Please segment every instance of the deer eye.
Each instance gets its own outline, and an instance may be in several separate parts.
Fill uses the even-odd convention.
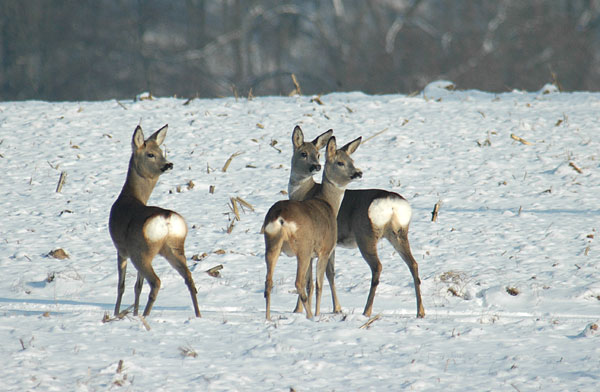
[[[147,153],[147,157],[150,158],[154,158],[155,156],[155,154],[153,153]]]
[[[308,156],[309,155],[305,152],[302,152],[301,155],[303,158],[307,158]]]
[[[337,164],[338,166],[342,167],[346,164],[344,162],[340,161],[338,161]]]

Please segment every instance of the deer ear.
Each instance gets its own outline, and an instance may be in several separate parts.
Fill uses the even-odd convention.
[[[327,131],[320,135],[312,141],[312,143],[317,149],[318,150],[322,149],[327,143],[333,134],[333,130],[331,129]]]
[[[348,143],[340,149],[346,152],[350,155],[354,153],[361,143],[362,137],[360,137]]]
[[[336,140],[334,136],[332,136],[328,141],[326,149],[326,160],[329,161],[333,160],[335,157],[337,149]]]
[[[304,137],[303,133],[301,129],[298,125],[296,125],[293,131],[292,136],[292,140],[294,148],[295,149],[299,148],[304,142]]]
[[[138,125],[135,130],[132,139],[132,147],[133,151],[135,151],[140,148],[144,145],[144,137],[142,129],[140,125]]]
[[[166,137],[168,127],[168,123],[151,135],[148,140],[153,140],[160,146],[164,141]]]

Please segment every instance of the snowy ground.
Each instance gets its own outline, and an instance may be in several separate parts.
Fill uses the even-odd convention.
[[[0,102],[0,265],[4,278],[0,282],[0,389],[9,391],[198,390],[360,391],[404,390],[593,391],[600,385],[600,266],[597,247],[600,179],[600,94],[543,91],[493,94],[476,91],[448,91],[433,83],[420,96],[337,94],[321,96],[322,106],[309,97],[195,100],[168,98],[138,101],[74,102]],[[265,212],[276,201],[285,197],[291,154],[291,130],[299,123],[309,139],[332,127],[340,144],[362,135],[365,142],[353,156],[365,176],[352,187],[378,187],[402,193],[414,208],[409,238],[420,269],[426,318],[417,320],[414,290],[408,269],[386,241],[379,243],[384,268],[373,311],[382,317],[361,330],[368,319],[363,316],[371,272],[357,250],[337,249],[337,289],[344,313],[334,316],[329,295],[323,297],[324,314],[312,321],[293,313],[295,260],[282,255],[276,269],[271,322],[264,321],[264,243],[259,231]],[[153,262],[163,284],[146,329],[140,318],[129,315],[120,321],[102,322],[106,312],[111,316],[116,296],[116,254],[107,229],[108,211],[124,182],[133,130],[140,121],[147,136],[167,122],[169,126],[165,147],[175,169],[162,176],[149,202],[182,213],[190,228],[185,251],[198,288],[202,318],[195,320],[188,292],[181,278],[162,258]],[[256,209],[242,211],[230,234],[226,233],[234,216],[228,206],[231,197],[241,197]],[[124,306],[133,302],[134,268],[130,264]],[[68,260],[48,257],[50,251],[61,248],[69,254]],[[218,279],[203,272],[221,263],[224,267]],[[437,222],[431,222],[431,210],[440,199],[442,204]],[[68,173],[61,194],[55,191],[61,171]],[[226,171],[221,171],[228,158],[237,152]],[[198,262],[192,256],[208,254]]]

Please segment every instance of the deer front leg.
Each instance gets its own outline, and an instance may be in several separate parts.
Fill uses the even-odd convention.
[[[118,275],[117,298],[114,313],[116,317],[120,312],[120,308],[122,297],[124,293],[125,287],[125,281],[127,262],[127,258],[118,253],[117,258]]]
[[[329,257],[326,255],[319,254],[317,265],[316,290],[316,302],[315,315],[320,315],[320,305],[323,288],[324,278],[328,263]]]
[[[336,291],[335,280],[334,282],[335,276],[335,248],[331,254],[328,261],[326,270],[326,274],[330,287],[332,296],[333,306],[333,313],[341,313],[341,306],[337,297]]]

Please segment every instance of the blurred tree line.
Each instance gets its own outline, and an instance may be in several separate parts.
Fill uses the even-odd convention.
[[[600,0],[212,0],[1,0],[0,5],[0,100],[42,99],[47,100],[90,100],[132,97],[146,90],[157,96],[203,97],[288,94],[294,88],[290,75],[295,74],[304,94],[359,90],[368,93],[410,93],[419,90],[434,79],[450,79],[461,89],[473,88],[496,92],[514,89],[538,90],[547,82],[559,82],[564,90],[600,91]]]

